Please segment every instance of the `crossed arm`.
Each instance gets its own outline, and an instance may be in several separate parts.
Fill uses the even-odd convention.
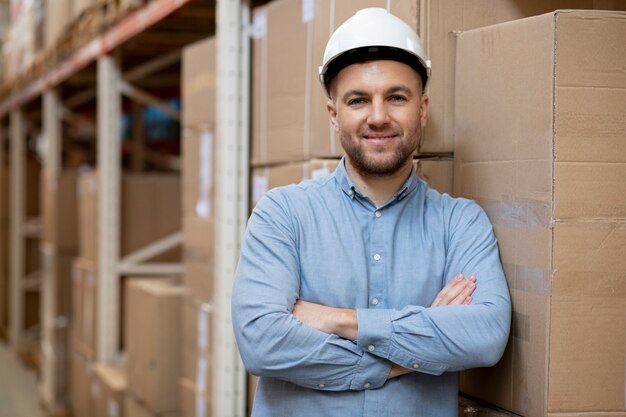
[[[352,309],[330,307],[325,305],[299,300],[295,303],[292,313],[297,319],[310,326],[325,333],[336,335],[345,339],[355,341],[358,336],[358,323],[356,310]],[[465,277],[459,274],[440,291],[430,307],[450,305],[467,305],[471,303],[471,296],[476,288],[476,278],[472,275]],[[393,363],[387,380],[410,372],[410,370]]]

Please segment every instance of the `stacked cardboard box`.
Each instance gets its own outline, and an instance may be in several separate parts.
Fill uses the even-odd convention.
[[[44,44],[46,49],[54,48],[65,30],[72,16],[72,0],[45,0],[45,27]]]
[[[126,391],[128,387],[125,370],[120,367],[109,366],[99,363],[95,365],[96,382],[98,385],[97,391],[98,396],[95,406],[95,417],[125,417],[124,406],[125,402]]]
[[[211,352],[211,305],[203,303],[192,297],[186,296],[183,302],[182,321],[182,371],[179,385],[182,417],[207,417],[211,412],[211,396],[212,372],[213,366]]]
[[[125,334],[127,361],[128,388],[131,395],[155,415],[180,411],[179,388],[179,379],[181,375],[181,322],[182,302],[186,289],[171,278],[144,278],[128,280],[125,289]]]
[[[494,225],[513,302],[513,326],[509,346],[498,367],[465,372],[460,380],[463,392],[524,416],[626,415],[624,360],[626,353],[626,292],[624,284],[626,228],[626,89],[626,56],[622,51],[626,41],[626,13],[566,10],[465,32],[459,36],[457,48],[455,193],[478,201],[484,207]]]
[[[183,282],[189,292],[183,303],[182,325],[183,333],[183,346],[181,354],[182,376],[178,386],[183,417],[203,417],[210,413],[212,370],[211,359],[212,331],[210,305],[213,299],[214,240],[216,171],[215,104],[216,100],[215,83],[215,38],[209,38],[189,46],[183,51],[182,72],[182,93],[184,138],[183,149],[183,191],[184,271]]]
[[[69,404],[68,394],[70,374],[70,323],[72,314],[71,303],[71,276],[72,260],[76,256],[78,243],[76,224],[76,186],[77,172],[70,170],[66,170],[54,175],[50,174],[41,174],[42,230],[41,254],[42,264],[41,318],[42,330],[41,357],[42,368],[40,389],[42,401],[48,410],[66,410]]]
[[[75,368],[90,369],[94,367],[97,356],[98,317],[97,292],[98,278],[97,274],[98,264],[97,248],[98,236],[97,220],[98,214],[98,199],[97,172],[82,172],[78,179],[78,226],[79,256],[73,260],[72,283],[72,296],[73,316],[71,335]],[[121,234],[120,238],[121,256],[125,256],[156,240],[167,236],[180,230],[181,221],[180,206],[180,179],[176,174],[124,174],[122,178],[121,203]],[[94,415],[96,405],[101,398],[95,384],[83,384],[75,378],[72,382],[72,400],[75,414],[79,417]],[[157,256],[153,260],[163,262],[180,261],[180,249],[173,249]],[[122,329],[127,324],[123,320]],[[82,375],[86,372],[75,371]]]
[[[366,7],[387,7],[387,0],[363,0],[344,2],[325,0],[306,1],[298,0],[276,0],[253,10],[252,105],[252,162],[255,166],[307,160],[313,157],[338,157],[342,155],[342,148],[331,132],[326,106],[327,98],[319,82],[316,69],[322,61],[324,49],[330,33],[357,10]],[[394,0],[390,2],[391,11],[404,19],[411,27],[417,28],[417,2]]]

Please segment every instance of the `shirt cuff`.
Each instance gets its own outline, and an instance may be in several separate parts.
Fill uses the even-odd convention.
[[[383,309],[357,309],[358,334],[356,343],[364,351],[383,358],[388,359],[389,355],[392,335],[392,328],[391,323],[393,310]]]
[[[350,390],[359,390],[374,389],[382,387],[386,382],[390,372],[392,364],[391,362],[368,353],[364,352],[357,369],[356,375],[352,380],[350,386]]]

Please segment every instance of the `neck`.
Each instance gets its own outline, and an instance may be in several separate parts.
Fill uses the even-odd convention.
[[[410,174],[412,169],[412,160],[410,159],[398,170],[392,174],[378,175],[364,173],[355,168],[352,164],[348,157],[345,161],[346,171],[359,190],[362,193],[372,200],[377,207],[380,207],[399,191],[406,181]]]

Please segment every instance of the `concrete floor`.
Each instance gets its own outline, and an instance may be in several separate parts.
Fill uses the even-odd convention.
[[[38,399],[39,395],[35,372],[25,367],[14,351],[7,346],[4,342],[0,341],[0,417],[44,417],[44,413],[41,407]]]

